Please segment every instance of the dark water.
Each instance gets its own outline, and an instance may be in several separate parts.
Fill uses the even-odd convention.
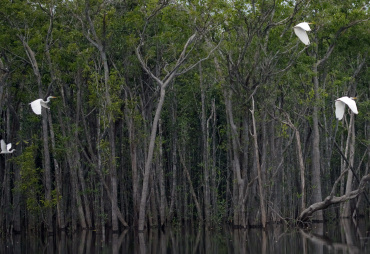
[[[177,228],[169,228],[165,230],[152,230],[139,234],[131,230],[126,230],[118,234],[107,233],[103,235],[93,231],[84,231],[73,234],[58,233],[57,235],[43,238],[24,234],[11,236],[1,239],[0,253],[7,253],[135,253],[254,253],[370,253],[370,224],[363,221],[342,220],[338,222],[322,224],[313,224],[312,229],[306,230],[279,225],[269,226],[266,231],[259,229],[249,229],[245,230],[233,229],[228,226],[219,229],[209,230],[200,230],[191,227]]]

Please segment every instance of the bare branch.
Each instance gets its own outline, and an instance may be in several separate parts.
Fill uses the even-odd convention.
[[[340,181],[340,180],[345,174],[349,169],[346,170],[342,172],[342,173],[336,181],[329,196],[326,197],[323,201],[315,203],[310,206],[301,212],[301,213],[298,218],[299,221],[305,221],[309,219],[309,218],[314,212],[325,209],[334,204],[338,204],[357,197],[360,194],[364,192],[365,188],[365,183],[369,181],[370,181],[370,174],[363,176],[360,182],[358,189],[352,191],[347,194],[338,197],[334,195],[335,190],[337,185]]]
[[[189,71],[195,67],[202,62],[208,59],[219,46],[221,44],[223,37],[222,37],[217,45],[212,49],[211,50],[208,55],[204,58],[200,59],[199,61],[187,68],[181,72],[177,73],[176,76],[180,75]]]
[[[160,86],[163,86],[163,82],[151,72],[147,65],[143,59],[141,53],[140,54],[141,42],[135,49],[136,54],[140,63],[141,63],[142,67],[147,73],[149,75],[156,81],[157,81]]]

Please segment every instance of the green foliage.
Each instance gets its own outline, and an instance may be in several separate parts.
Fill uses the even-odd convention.
[[[55,207],[60,197],[57,193],[53,192],[53,199],[49,201],[46,201],[43,190],[42,178],[43,170],[36,167],[35,161],[35,157],[38,148],[36,144],[30,142],[30,145],[26,147],[21,155],[12,160],[19,166],[20,170],[21,181],[18,184],[19,190],[25,197],[27,210],[32,214],[37,215],[41,215],[45,209]]]

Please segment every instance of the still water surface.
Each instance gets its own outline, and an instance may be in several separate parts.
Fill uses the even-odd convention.
[[[139,234],[130,229],[117,234],[109,232],[103,235],[93,231],[84,231],[73,234],[58,233],[57,235],[42,238],[31,235],[15,235],[1,239],[0,253],[7,253],[94,253],[201,253],[310,253],[370,253],[370,224],[364,221],[342,220],[337,222],[322,224],[313,224],[312,228],[308,230],[297,228],[290,228],[284,225],[269,226],[266,232],[258,228],[248,229],[233,229],[227,225],[221,229],[207,230],[200,230],[191,227],[177,228],[168,228],[164,230],[152,230]]]

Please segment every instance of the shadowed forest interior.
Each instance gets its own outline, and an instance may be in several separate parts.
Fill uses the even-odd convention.
[[[0,154],[0,234],[28,231],[53,233],[60,230],[92,229],[103,232],[108,228],[116,231],[131,227],[140,229],[189,223],[210,228],[224,223],[244,228],[285,221],[290,222],[322,221],[345,217],[369,216],[370,114],[368,56],[370,38],[369,1],[302,0],[270,1],[223,1],[213,0],[195,1],[127,1],[105,0],[65,1],[56,0],[30,1],[0,1],[0,137],[16,151]],[[335,100],[343,96],[357,97],[358,115],[345,106],[343,119],[337,121],[335,113]],[[293,27],[304,21],[310,23],[309,44],[305,45],[295,34]],[[37,116],[29,104],[39,98],[44,100],[49,96],[55,96]]]

